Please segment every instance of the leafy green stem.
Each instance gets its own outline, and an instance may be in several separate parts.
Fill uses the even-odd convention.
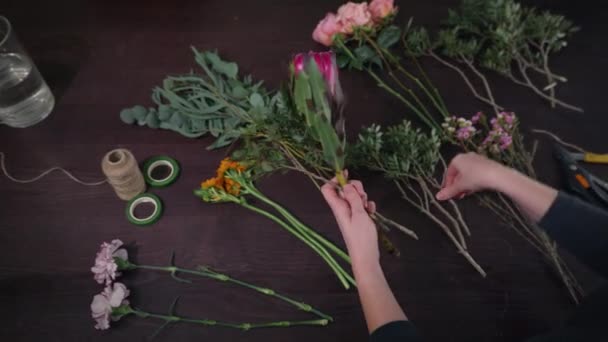
[[[196,324],[206,326],[218,326],[246,331],[259,328],[284,327],[307,325],[314,326],[325,326],[329,323],[328,319],[307,320],[293,321],[280,321],[260,323],[236,323],[205,319],[195,319],[183,317],[171,314],[171,315],[152,313],[137,309],[132,309],[126,314],[132,314],[142,318],[153,318],[162,320],[168,323],[179,323],[177,322]]]
[[[174,266],[163,266],[141,265],[133,264],[131,263],[132,268],[167,272],[172,274],[179,273],[189,274],[208,278],[223,282],[227,282],[250,289],[255,291],[278,299],[290,304],[303,311],[309,312],[329,321],[334,319],[330,316],[325,314],[305,303],[293,299],[278,293],[271,289],[262,287],[237,279],[231,277],[227,275],[217,272],[206,267],[201,267],[197,270],[182,268]]]

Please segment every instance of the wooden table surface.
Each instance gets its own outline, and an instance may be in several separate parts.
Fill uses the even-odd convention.
[[[118,237],[130,245],[131,254],[139,263],[166,264],[173,250],[178,264],[189,267],[203,264],[294,296],[334,316],[336,322],[325,328],[302,327],[248,332],[183,325],[171,326],[156,337],[160,341],[366,341],[367,334],[356,291],[345,292],[321,259],[290,235],[263,218],[234,205],[206,205],[191,194],[201,180],[211,175],[225,151],[205,151],[210,139],[190,140],[171,132],[124,125],[117,116],[122,108],[137,104],[150,105],[150,90],[168,74],[186,72],[194,65],[189,45],[204,49],[218,49],[224,57],[238,62],[242,70],[274,87],[284,81],[290,55],[319,47],[310,38],[311,31],[325,12],[336,9],[341,2],[321,0],[199,1],[90,1],[62,0],[45,2],[5,0],[0,4],[0,15],[7,15],[57,97],[57,106],[49,118],[31,129],[0,128],[0,150],[6,153],[8,170],[15,176],[27,178],[58,164],[86,181],[101,179],[100,160],[104,153],[116,147],[130,148],[139,160],[163,153],[174,157],[182,164],[182,174],[175,186],[153,191],[163,199],[166,211],[160,222],[145,230],[129,224],[124,215],[124,202],[118,200],[109,186],[83,187],[56,173],[34,184],[18,185],[0,176],[0,339],[6,341],[139,341],[150,335],[160,322],[129,317],[103,332],[94,330],[89,309],[92,296],[102,290],[89,271],[99,244]],[[386,215],[415,229],[421,240],[416,242],[396,232],[390,235],[401,250],[401,259],[383,256],[383,267],[401,305],[428,341],[515,341],[560,325],[573,307],[563,288],[539,256],[515,234],[500,226],[496,219],[473,202],[464,201],[464,211],[473,229],[471,252],[488,272],[487,280],[478,276],[433,224],[399,200],[397,194],[378,176],[364,178],[369,191]],[[587,109],[585,114],[551,109],[534,95],[494,75],[490,76],[499,99],[519,113],[526,127],[546,128],[591,150],[606,151],[605,129],[608,125],[605,102],[607,53],[601,11],[591,9],[585,1],[547,0],[533,3],[565,14],[583,28],[554,62],[554,70],[570,77],[559,93],[566,99]],[[131,301],[136,307],[165,313],[174,297],[181,296],[178,312],[189,316],[250,321],[310,317],[281,304],[239,289],[200,279],[191,284],[177,283],[165,275],[135,270],[121,278],[132,290]],[[263,191],[342,246],[335,222],[319,194],[301,174],[268,177],[259,184]],[[404,110],[362,73],[342,72],[342,82],[349,99],[347,110],[350,137],[364,124],[397,122]],[[475,112],[479,107],[457,75],[429,61],[423,61],[455,114]],[[402,24],[411,15],[422,24],[435,25],[458,0],[398,1]],[[541,138],[536,166],[542,180],[559,186],[559,177],[548,140]],[[601,282],[581,266],[573,266],[587,290]],[[600,176],[608,177],[608,168],[593,168]],[[529,143],[539,136],[528,135]]]

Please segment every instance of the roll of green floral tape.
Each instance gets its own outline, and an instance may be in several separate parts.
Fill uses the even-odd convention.
[[[177,161],[171,157],[165,156],[157,156],[149,159],[145,161],[143,168],[143,175],[146,182],[149,186],[154,187],[160,188],[168,186],[174,182],[175,182],[179,175],[180,171],[179,165]],[[156,179],[153,175],[153,171],[157,168],[163,166],[169,168],[170,171],[169,174],[161,179]]]
[[[161,200],[155,195],[150,193],[145,193],[138,195],[128,202],[126,209],[126,215],[129,221],[133,224],[140,226],[146,226],[151,225],[158,221],[162,214],[163,208]],[[145,217],[141,218],[135,216],[135,208],[140,205],[150,203],[154,206],[153,212],[149,215]]]

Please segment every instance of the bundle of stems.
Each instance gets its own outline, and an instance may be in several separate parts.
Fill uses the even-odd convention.
[[[344,262],[350,265],[350,257],[338,247],[299,220],[285,208],[262,193],[253,183],[250,171],[246,171],[240,164],[229,160],[224,160],[220,166],[217,177],[209,179],[203,183],[200,189],[195,190],[195,194],[206,202],[215,203],[232,202],[267,218],[276,223],[304,243],[323,259],[336,275],[345,289],[356,286],[355,279],[335,260],[334,255],[340,258]],[[274,213],[250,202],[246,196],[250,196],[274,209]]]
[[[200,266],[195,269],[186,268],[175,266],[173,253],[170,264],[166,266],[155,265],[137,264],[120,257],[113,257],[119,271],[145,270],[169,273],[173,279],[179,282],[191,283],[191,280],[180,277],[182,274],[206,278],[247,289],[278,300],[288,304],[302,311],[312,314],[319,318],[308,320],[285,320],[256,323],[243,322],[239,323],[207,319],[197,319],[176,315],[175,309],[179,296],[174,300],[167,314],[156,313],[143,310],[126,303],[112,310],[112,317],[116,320],[129,315],[133,315],[143,319],[152,318],[165,321],[150,337],[154,337],[170,324],[181,323],[187,323],[205,326],[217,326],[247,331],[252,329],[267,328],[283,328],[295,326],[325,326],[334,321],[332,317],[305,303],[279,293],[271,289],[238,279],[222,273],[205,266]]]

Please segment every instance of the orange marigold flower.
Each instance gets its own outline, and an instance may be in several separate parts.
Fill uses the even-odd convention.
[[[227,178],[224,179],[225,182],[224,187],[226,192],[233,195],[238,196],[240,193],[240,184],[231,179]]]
[[[201,187],[204,189],[209,189],[207,188],[215,187],[217,182],[217,179],[215,178],[210,178],[201,183]]]

